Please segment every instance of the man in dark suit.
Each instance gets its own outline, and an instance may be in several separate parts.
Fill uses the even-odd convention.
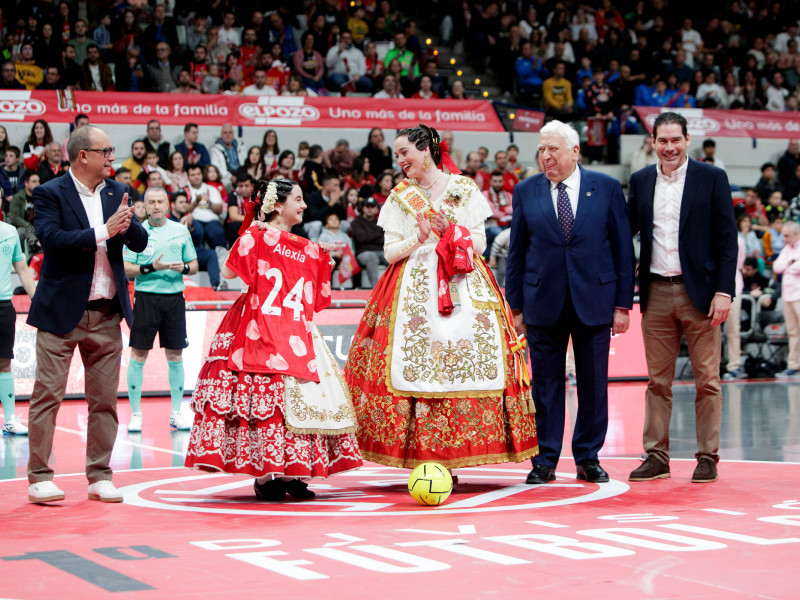
[[[672,384],[682,336],[686,337],[697,390],[695,403],[698,464],[691,481],[700,483],[716,481],[721,419],[720,352],[720,325],[727,319],[734,291],[737,254],[737,233],[729,184],[724,170],[688,158],[686,151],[690,141],[685,117],[668,111],[657,116],[653,128],[653,140],[658,162],[631,175],[628,211],[633,233],[642,232],[639,273],[642,328],[649,378],[645,399],[644,447],[648,458],[628,477],[632,481],[645,481],[669,477],[669,428],[672,404]]]
[[[27,322],[38,329],[36,347],[37,364],[36,377],[29,408],[29,501],[41,503],[64,499],[64,494],[53,482],[53,470],[48,466],[58,409],[63,398],[74,348],[79,347],[84,365],[88,409],[86,474],[89,481],[89,499],[118,503],[123,500],[111,482],[112,472],[109,464],[118,426],[116,403],[122,345],[119,323],[123,315],[131,325],[132,314],[122,256],[123,243],[135,252],[141,252],[147,247],[147,233],[132,213],[125,187],[109,178],[114,152],[108,133],[87,124],[74,130],[68,142],[68,153],[71,165],[68,173],[36,188],[33,195],[35,206],[34,226],[44,252],[38,288]]]
[[[543,173],[527,179],[515,187],[512,201],[513,209],[506,275],[506,292],[518,333],[527,332],[531,352],[536,420],[540,451],[527,478],[528,484],[543,484],[555,479],[555,470],[561,451],[565,420],[565,363],[568,341],[572,337],[576,366],[578,410],[572,441],[572,450],[578,478],[592,482],[607,482],[609,477],[599,464],[598,453],[604,442],[608,424],[607,403],[608,359],[611,331],[619,335],[627,330],[633,298],[633,248],[622,189],[618,181],[606,175],[578,167],[579,139],[575,130],[560,121],[552,121],[541,129],[539,146],[540,162]]]

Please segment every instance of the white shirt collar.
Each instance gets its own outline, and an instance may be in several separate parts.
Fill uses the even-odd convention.
[[[106,185],[105,179],[100,183],[94,191],[91,190],[77,179],[70,167],[69,173],[75,185],[79,195],[91,197],[99,193]]]
[[[574,192],[579,192],[580,184],[580,168],[576,162],[573,172],[562,182],[564,183],[567,188],[576,191]],[[563,183],[561,182],[554,182],[550,181],[550,190],[556,190],[559,183]]]
[[[665,181],[670,182],[674,182],[680,179],[684,179],[687,171],[689,160],[687,156],[683,164],[679,167],[669,176],[665,175],[662,170],[662,165],[660,161],[658,162],[657,169],[657,174],[659,178]]]

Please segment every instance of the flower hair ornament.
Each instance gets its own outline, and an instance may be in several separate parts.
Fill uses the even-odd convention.
[[[266,215],[273,211],[277,198],[277,185],[273,180],[268,183],[263,181],[253,192],[249,201],[245,202],[245,213],[243,221],[238,233],[240,235],[246,231],[252,223],[259,205],[261,210]]]
[[[261,209],[265,215],[273,211],[278,198],[277,191],[277,185],[274,181],[270,181],[266,189],[261,198]]]

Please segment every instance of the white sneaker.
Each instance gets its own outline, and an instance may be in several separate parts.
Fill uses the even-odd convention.
[[[29,485],[28,500],[33,503],[44,503],[65,500],[65,493],[60,489],[51,481],[42,481]]]
[[[28,428],[19,421],[16,415],[13,415],[5,421],[3,428],[3,435],[11,435],[24,436],[28,435]]]
[[[135,412],[137,413],[132,413],[129,424],[127,429],[129,433],[137,433],[142,431],[142,412]]]
[[[173,411],[170,415],[170,427],[179,430],[190,430],[193,422],[193,416],[185,414],[181,411]]]
[[[103,480],[90,484],[88,488],[88,498],[91,500],[97,500],[102,502],[113,503],[123,502],[123,497],[118,491],[110,480]]]

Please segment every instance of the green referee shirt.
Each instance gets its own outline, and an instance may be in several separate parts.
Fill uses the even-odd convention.
[[[14,263],[25,259],[20,243],[19,235],[16,227],[4,222],[0,222],[0,272],[3,274],[0,278],[0,300],[11,300],[13,293],[11,286],[11,271]]]
[[[198,258],[188,229],[185,225],[168,219],[161,227],[153,227],[147,219],[143,225],[148,234],[148,243],[146,249],[140,253],[133,252],[124,246],[124,261],[139,265],[145,265],[152,264],[156,258],[162,255],[161,262],[182,262],[187,263]],[[135,291],[162,294],[174,294],[184,291],[183,273],[168,269],[138,275],[135,279]]]

